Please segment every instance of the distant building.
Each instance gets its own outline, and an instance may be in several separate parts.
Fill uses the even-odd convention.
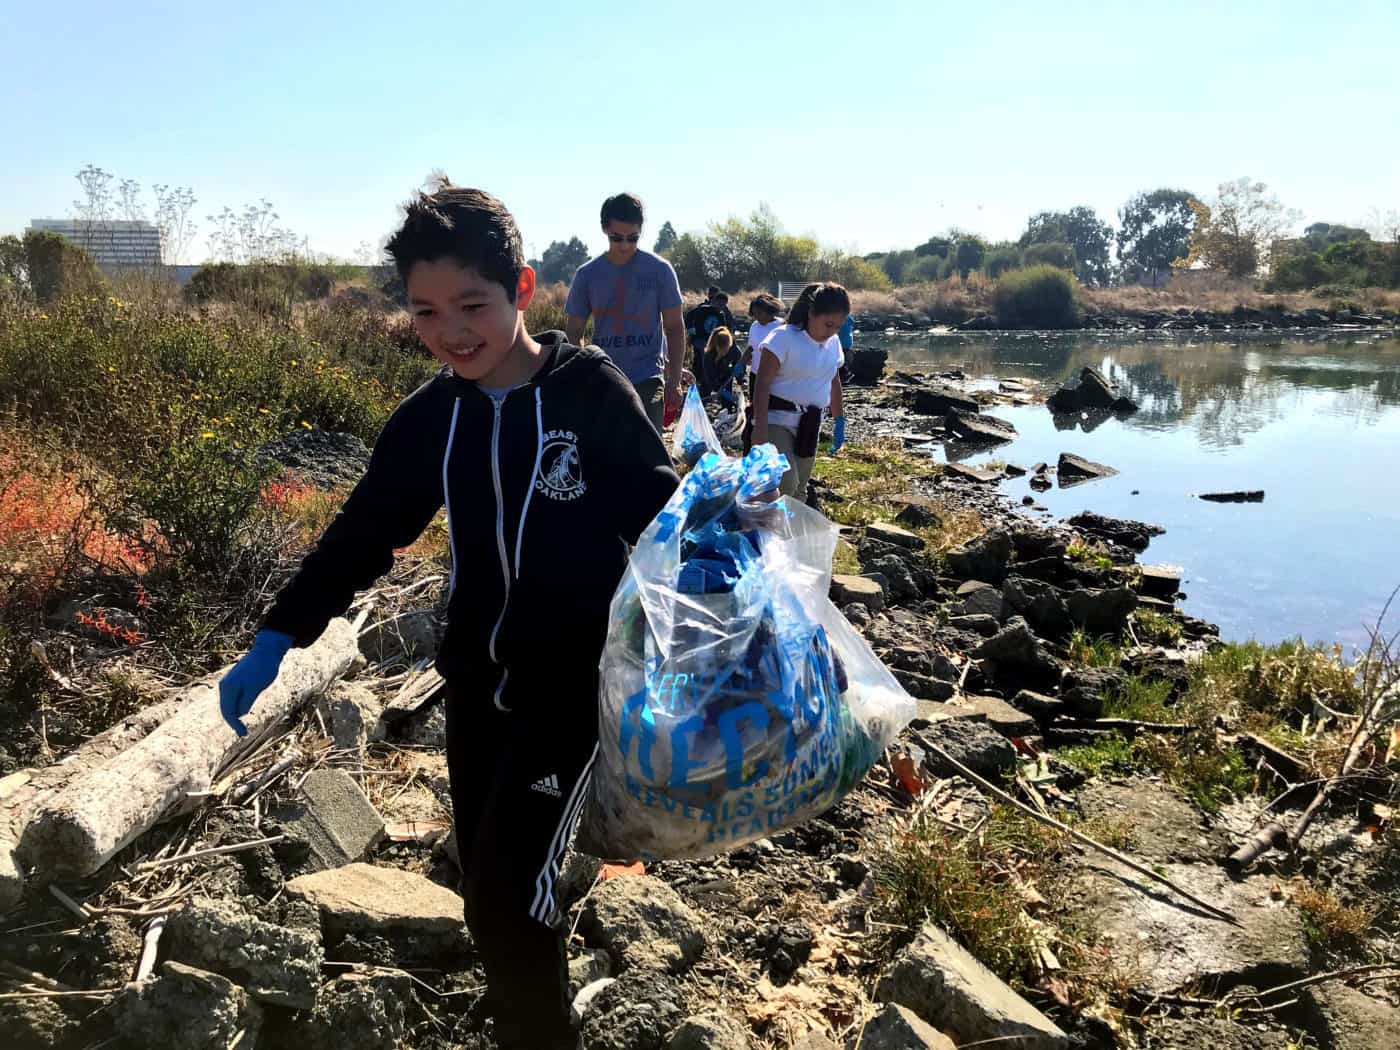
[[[30,222],[29,230],[55,233],[88,252],[101,270],[160,267],[162,263],[159,228],[146,221],[92,221],[61,219],[35,219]]]

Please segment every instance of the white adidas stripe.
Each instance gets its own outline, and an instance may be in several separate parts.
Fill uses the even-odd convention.
[[[536,894],[528,913],[539,922],[546,923],[553,908],[554,882],[558,875],[558,864],[582,807],[598,750],[596,744],[588,761],[578,777],[551,842],[545,861],[536,879]]]

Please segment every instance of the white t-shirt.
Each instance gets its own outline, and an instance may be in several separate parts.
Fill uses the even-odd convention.
[[[800,406],[829,407],[831,385],[842,363],[842,353],[838,337],[833,336],[821,344],[810,337],[804,329],[783,323],[766,337],[761,347],[778,358],[780,366],[771,388],[771,393]],[[769,409],[769,424],[796,428],[801,415],[797,412]]]
[[[777,318],[765,324],[752,322],[748,335],[748,345],[750,349],[750,371],[756,375],[759,365],[759,350],[765,338],[784,323],[781,319]]]

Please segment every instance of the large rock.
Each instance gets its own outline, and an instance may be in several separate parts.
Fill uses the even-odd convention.
[[[385,835],[385,822],[354,779],[342,770],[322,769],[311,772],[305,779],[296,798],[291,802],[274,810],[274,815],[288,832],[307,843],[310,849],[310,862],[313,867],[333,868],[364,859]]]
[[[0,841],[0,914],[19,904],[23,896],[24,888],[23,873],[13,852],[13,844]]]
[[[395,1050],[408,1045],[404,1040],[408,1032],[407,1013],[413,1001],[413,986],[409,974],[396,970],[345,973],[324,986],[314,1012],[301,1014],[292,1039],[281,1045],[295,1045],[300,1050]]]
[[[1049,583],[1012,574],[1003,583],[1001,593],[1008,607],[1026,619],[1039,634],[1051,638],[1057,638],[1069,632],[1073,625],[1070,611],[1061,592]]]
[[[913,943],[901,953],[876,988],[877,999],[906,1006],[937,1028],[955,1032],[960,1042],[1015,1040],[1009,1044],[1034,1050],[1048,1050],[1069,1046],[1069,1037],[934,923],[926,923]]]
[[[1071,914],[1093,923],[1131,965],[1135,989],[1150,995],[1166,994],[1187,987],[1200,987],[1201,994],[1214,995],[1214,989],[1265,975],[1270,983],[1281,983],[1308,970],[1309,950],[1298,913],[1271,894],[1272,878],[1260,876],[1237,882],[1215,864],[1166,863],[1156,870],[1175,884],[1235,916],[1239,926],[1217,919],[1118,862],[1096,856],[1076,879],[1067,896]]]
[[[1006,615],[1006,606],[1001,592],[996,588],[982,581],[967,581],[958,588],[956,595],[962,602],[956,608],[959,616],[989,616],[1001,619]]]
[[[999,444],[1013,441],[1019,436],[1014,426],[1009,422],[996,417],[979,413],[951,412],[946,417],[946,429],[960,440],[975,444]]]
[[[851,1038],[848,1045],[854,1050],[956,1050],[954,1043],[912,1011],[902,1006],[890,1003],[886,1005],[878,1015],[865,1026],[864,1030]]]
[[[1013,548],[1009,533],[997,529],[949,551],[945,555],[945,563],[950,574],[957,578],[965,580],[978,580],[998,585],[1005,579]]]
[[[231,978],[261,1002],[296,1009],[313,1009],[321,979],[322,948],[318,938],[305,930],[286,928],[251,916],[231,901],[194,898],[170,917],[166,935],[170,958]]]
[[[1086,410],[1107,410],[1123,412],[1137,411],[1137,404],[1119,393],[1117,386],[1112,384],[1096,369],[1085,366],[1077,378],[1066,382],[1046,401],[1051,410],[1058,413],[1078,412]]]
[[[952,708],[949,713],[967,712],[972,717],[951,717],[939,719],[921,732],[927,743],[936,745],[950,757],[977,774],[995,782],[1016,764],[1016,754],[1014,746],[986,724],[976,712],[968,712],[964,709]],[[928,768],[938,776],[958,776],[957,768],[935,752],[930,752],[925,761]]]
[[[1117,469],[1068,453],[1061,453],[1057,467],[1057,476],[1061,488],[1092,480],[1114,476],[1118,473]]]
[[[1067,523],[1086,533],[1138,552],[1146,550],[1153,537],[1163,535],[1165,530],[1159,526],[1129,519],[1118,519],[1086,511],[1067,519]]]
[[[689,1018],[673,1033],[667,1045],[667,1050],[748,1050],[751,1044],[746,1030],[738,1023],[725,1014],[716,1012]]]
[[[245,1046],[255,1046],[262,1021],[262,1009],[240,988],[223,976],[167,960],[154,979],[127,985],[112,1003],[111,1016],[116,1030],[134,1046],[156,1050],[226,1050],[242,1032]]]
[[[329,489],[355,484],[366,471],[371,452],[361,439],[353,434],[319,430],[297,430],[283,438],[268,442],[259,448],[258,457],[289,469],[302,479],[318,488]]]
[[[1107,699],[1123,688],[1127,679],[1124,672],[1116,668],[1084,668],[1070,671],[1062,686],[1061,696],[1067,711],[1077,718],[1094,719],[1102,716]]]
[[[856,603],[863,605],[872,612],[877,612],[884,608],[885,591],[879,582],[862,576],[842,575],[838,574],[832,577],[830,596],[834,604],[841,606]]]
[[[901,506],[895,518],[897,524],[910,528],[917,528],[937,526],[942,523],[942,508],[927,498],[915,495],[905,495],[895,502]]]
[[[1077,801],[1084,816],[1091,821],[1125,821],[1133,830],[1133,840],[1129,852],[1139,861],[1154,863],[1211,860],[1231,852],[1235,845],[1226,827],[1205,818],[1200,809],[1171,787],[1151,781],[1134,779],[1124,784],[1100,779],[1089,782],[1078,792]]]
[[[884,349],[863,347],[852,349],[848,356],[847,364],[852,374],[852,381],[855,385],[870,386],[878,384],[883,374],[888,356],[888,351]]]
[[[458,895],[417,873],[356,862],[344,867],[300,876],[285,883],[285,892],[291,899],[305,899],[319,909],[324,939],[330,945],[349,935],[374,936],[426,951],[448,949],[457,943],[463,927],[462,901]]]
[[[1174,601],[1181,588],[1182,570],[1168,566],[1139,566],[1138,592],[1144,597],[1155,598],[1169,602]]]
[[[1059,666],[1043,649],[1040,643],[1023,618],[1017,616],[1011,618],[997,634],[983,642],[972,654],[975,659],[992,661],[1001,666],[1023,669],[1045,675],[1058,675]]]
[[[1065,600],[1071,618],[1074,623],[1094,635],[1117,634],[1123,631],[1131,614],[1138,604],[1137,595],[1129,588],[1122,586],[1116,588],[1098,589],[1086,588],[1064,592]]]
[[[583,1046],[590,1050],[664,1050],[671,1033],[680,1025],[685,1016],[682,993],[674,981],[661,974],[639,972],[626,974],[599,992],[584,1014],[581,1033]]]
[[[958,388],[945,384],[935,382],[914,391],[911,408],[916,414],[944,416],[954,411],[976,413],[980,411],[980,406],[976,400]]]
[[[870,577],[879,577],[885,581],[887,595],[893,602],[921,597],[921,589],[908,563],[897,555],[889,554],[875,557],[863,562],[862,566]]]
[[[692,966],[705,950],[706,943],[700,919],[671,887],[655,877],[642,875],[613,878],[602,883],[585,902],[579,919],[579,929],[589,946],[605,948],[621,970],[680,973]]]

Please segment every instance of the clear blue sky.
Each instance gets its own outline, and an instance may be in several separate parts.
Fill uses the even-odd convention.
[[[515,212],[532,250],[575,233],[601,251],[596,214],[602,197],[625,188],[645,198],[651,234],[668,218],[682,230],[768,202],[790,230],[861,252],[910,246],[953,224],[996,238],[1017,236],[1030,212],[1089,204],[1108,220],[1133,192],[1169,184],[1209,196],[1219,182],[1245,175],[1264,180],[1308,221],[1357,222],[1373,207],[1400,210],[1400,74],[1400,4],[1395,0],[1272,0],[1268,2],[827,2],[715,5],[712,18],[695,2],[439,4],[250,2],[210,5],[0,0],[5,106],[0,111],[0,232],[19,232],[31,218],[71,215],[78,169],[91,162],[121,177],[192,187],[199,199],[194,260],[204,256],[205,213],[266,198],[315,249],[348,256],[361,241],[378,242],[394,225],[397,204],[434,168],[498,194]]]

